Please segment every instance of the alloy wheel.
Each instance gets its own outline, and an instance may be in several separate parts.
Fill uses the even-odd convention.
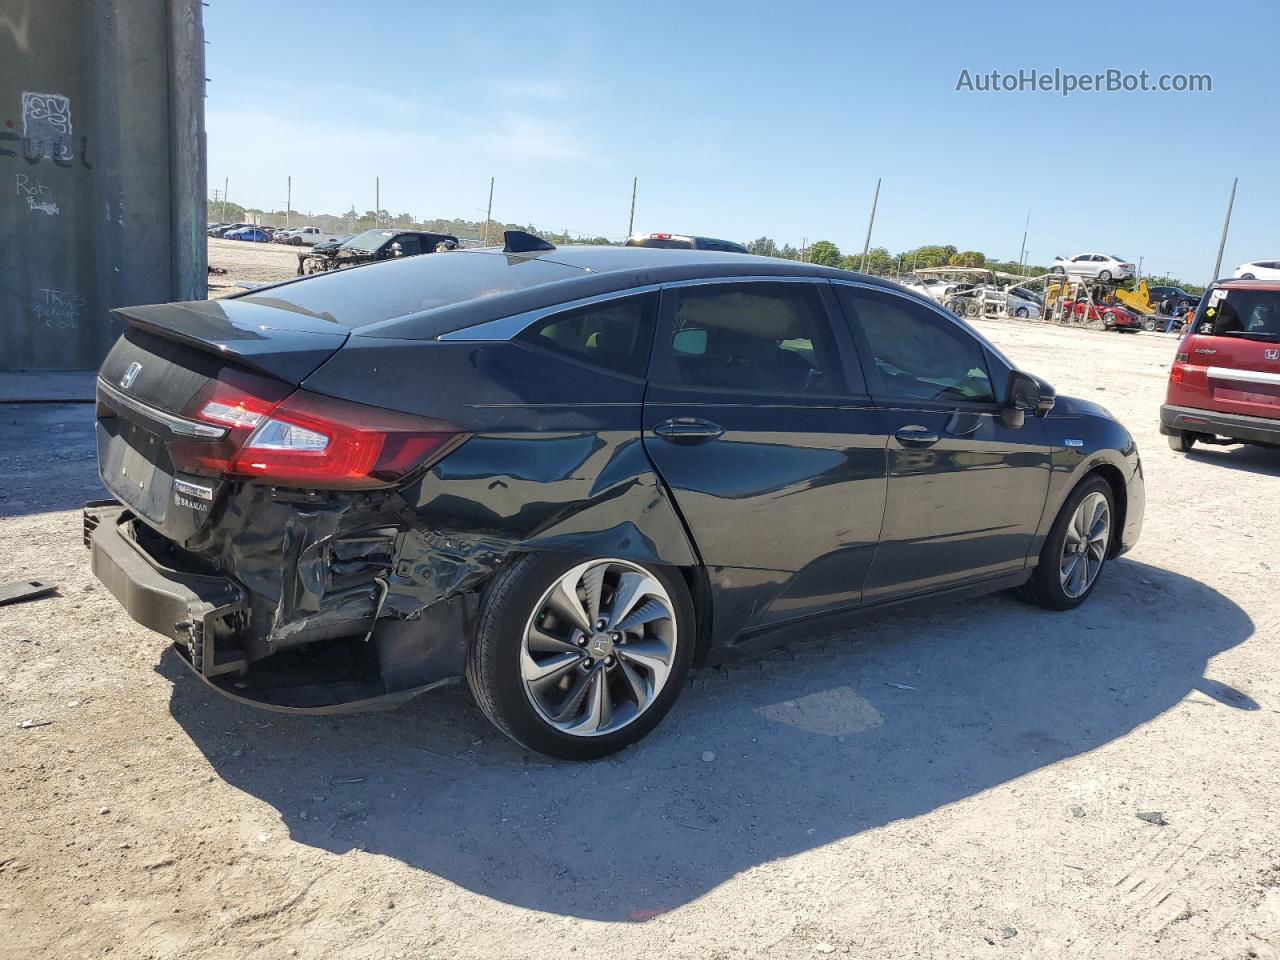
[[[646,712],[664,688],[675,660],[678,640],[675,606],[661,582],[645,569],[626,560],[594,560],[576,566],[559,577],[539,600],[527,622],[520,652],[521,676],[528,699],[545,721],[562,732],[576,736],[597,736],[620,730]]]
[[[1093,583],[1102,567],[1109,546],[1110,534],[1110,509],[1106,498],[1102,493],[1094,491],[1084,498],[1073,513],[1066,529],[1060,565],[1060,577],[1063,590],[1069,598],[1076,599],[1084,595]]]

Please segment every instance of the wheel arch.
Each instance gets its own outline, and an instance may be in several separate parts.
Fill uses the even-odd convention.
[[[1071,491],[1094,476],[1098,476],[1106,481],[1111,490],[1116,515],[1113,529],[1117,531],[1117,535],[1112,537],[1108,552],[1108,557],[1114,557],[1120,552],[1122,540],[1121,532],[1125,530],[1128,506],[1127,485],[1123,474],[1118,467],[1108,462],[1103,462],[1094,466],[1084,473],[1071,488]]]

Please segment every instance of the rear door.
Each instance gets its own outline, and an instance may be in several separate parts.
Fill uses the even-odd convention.
[[[1207,294],[1208,300],[1201,313],[1193,343],[1186,350],[1191,365],[1202,368],[1208,394],[1208,407],[1222,412],[1280,420],[1280,285],[1251,285],[1215,288]],[[1198,381],[1200,370],[1187,374],[1188,379]]]
[[[834,299],[827,281],[734,281],[665,286],[644,408],[644,445],[680,508],[716,590],[717,632],[723,636],[752,626],[857,604],[879,534],[885,495],[885,436],[866,389],[847,329],[833,322]]]
[[[945,589],[1022,570],[1044,508],[1050,472],[1050,450],[1044,418],[1027,417],[1022,428],[1007,427],[999,417],[1008,370],[971,330],[947,313],[897,293],[855,285],[834,284],[860,351],[872,396],[878,403],[887,433],[888,484],[883,534],[863,591],[867,603]]]

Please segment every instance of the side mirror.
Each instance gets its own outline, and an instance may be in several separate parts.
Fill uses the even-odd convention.
[[[389,248],[391,256],[398,257],[402,255],[403,249],[399,242],[393,242]]]
[[[1031,412],[1034,416],[1043,417],[1053,408],[1056,400],[1056,394],[1053,387],[1038,378],[1024,372],[1015,370],[1010,376],[1005,406],[1001,412],[1001,418],[1006,426],[1019,427],[1023,425],[1026,413]]]

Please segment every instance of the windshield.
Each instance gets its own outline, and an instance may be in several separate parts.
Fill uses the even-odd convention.
[[[1216,336],[1232,336],[1280,343],[1280,290],[1248,290],[1219,288],[1211,291],[1200,319],[1198,331]]]
[[[371,229],[356,235],[341,245],[345,248],[371,253],[375,252],[390,238],[397,232],[393,230]]]

